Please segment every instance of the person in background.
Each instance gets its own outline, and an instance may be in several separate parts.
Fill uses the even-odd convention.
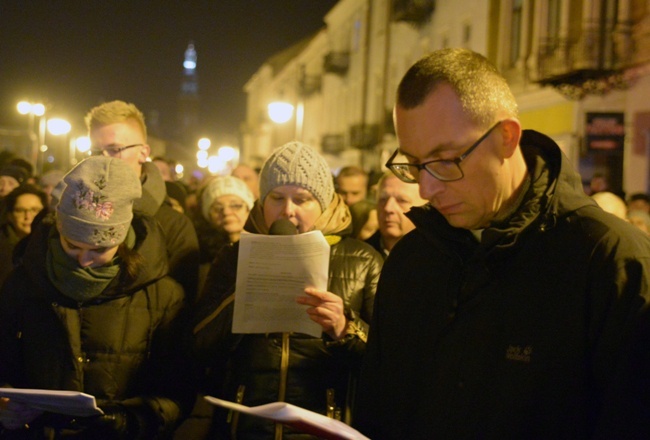
[[[171,182],[176,181],[175,161],[164,157],[157,156],[152,159],[152,163],[158,168],[164,181],[167,182]]]
[[[644,211],[640,210],[629,210],[627,216],[629,222],[640,229],[645,233],[650,235],[650,214]]]
[[[626,219],[628,209],[626,204],[624,200],[620,197],[615,194],[608,191],[600,191],[591,195],[592,199],[605,211],[614,215],[622,219]]]
[[[8,164],[0,168],[0,200],[1,200],[17,187],[27,182],[29,176],[27,172],[24,168],[17,165]]]
[[[355,166],[346,166],[341,169],[335,179],[336,192],[341,195],[346,204],[349,206],[366,199],[368,190],[368,176],[366,172],[360,168]]]
[[[142,197],[135,202],[134,210],[156,218],[162,226],[169,262],[169,274],[183,286],[188,301],[193,302],[197,294],[198,272],[198,239],[192,223],[188,217],[174,210],[169,204],[165,203],[166,195],[166,188],[158,168],[152,163],[147,161],[151,150],[147,142],[147,132],[143,114],[134,105],[121,101],[111,101],[100,105],[90,110],[85,119],[92,145],[91,150],[92,154],[118,158],[124,161],[134,170],[142,185]]]
[[[645,193],[633,193],[628,199],[627,206],[629,211],[639,210],[650,214],[650,196]]]
[[[185,206],[187,196],[187,192],[184,186],[180,182],[176,181],[165,181],[166,190],[167,194],[167,198],[166,203],[168,203],[173,209],[182,214],[185,214],[186,209]]]
[[[596,172],[590,180],[589,185],[589,195],[593,195],[599,192],[609,191],[609,182],[607,177],[604,173]]]
[[[424,56],[407,71],[398,87],[393,115],[399,147],[385,165],[405,182],[418,186],[421,197],[429,201],[406,214],[417,227],[394,246],[382,269],[357,398],[356,427],[371,439],[481,438],[486,439],[541,438],[603,439],[650,438],[650,306],[650,238],[627,222],[603,211],[582,189],[581,177],[556,143],[546,135],[521,128],[516,101],[504,77],[484,56],[466,49],[442,49]]]
[[[239,244],[224,247],[211,266],[194,330],[194,350],[199,359],[216,374],[209,394],[246,405],[254,406],[280,400],[332,417],[339,416],[349,423],[347,406],[354,394],[351,377],[355,377],[365,345],[368,323],[372,315],[375,288],[382,265],[381,256],[368,245],[350,237],[351,225],[348,207],[334,189],[330,170],[324,158],[312,148],[299,142],[290,142],[275,150],[265,162],[260,173],[260,196],[249,216],[246,228],[251,233],[268,234],[272,224],[280,219],[288,220],[300,234],[316,230],[322,231],[331,248],[327,291],[308,287],[296,301],[305,306],[305,313],[323,328],[322,338],[290,333],[266,334],[233,334],[231,330]],[[281,425],[243,414],[228,416],[226,411],[215,408],[214,429],[218,438],[271,439],[298,439],[311,438]]]
[[[389,170],[379,178],[377,190],[377,207],[378,229],[366,242],[370,244],[386,258],[394,246],[402,237],[415,228],[411,220],[404,215],[414,206],[424,205],[428,202],[419,196],[417,186],[403,182]]]
[[[194,396],[189,380],[190,365],[180,344],[184,301],[182,287],[167,275],[167,261],[160,227],[154,218],[133,213],[133,204],[141,195],[142,187],[133,169],[120,159],[98,156],[83,160],[64,177],[66,186],[54,216],[43,220],[29,238],[22,263],[9,275],[0,293],[0,385],[6,387],[77,391],[93,395],[104,415],[76,417],[46,413],[7,398],[0,399],[0,422],[9,438],[52,438],[133,439],[167,438],[191,404]]]
[[[245,164],[238,164],[232,171],[231,175],[244,181],[252,193],[255,199],[259,198],[259,176],[257,171],[251,167]]]
[[[53,169],[44,173],[39,180],[39,184],[42,190],[46,193],[48,200],[47,206],[50,206],[52,203],[52,193],[55,187],[62,181],[65,174],[62,170]]]
[[[14,260],[13,256],[14,250],[19,241],[26,237],[31,233],[32,223],[37,215],[45,208],[47,208],[47,197],[45,193],[32,185],[26,184],[15,188],[4,200],[5,207],[0,224],[0,287],[14,266]]]
[[[202,216],[206,223],[198,223],[197,228],[201,237],[200,245],[201,255],[200,276],[199,286],[201,291],[211,264],[223,246],[239,241],[239,238],[255,200],[253,195],[244,181],[232,176],[220,176],[211,180],[201,193],[201,206]]]

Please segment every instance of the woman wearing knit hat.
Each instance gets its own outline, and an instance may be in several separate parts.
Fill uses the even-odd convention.
[[[160,229],[154,219],[133,214],[133,201],[141,196],[141,185],[134,171],[121,160],[97,155],[82,161],[64,177],[66,185],[54,216],[45,218],[29,237],[22,261],[9,276],[0,293],[0,386],[78,391],[94,395],[105,415],[89,417],[74,417],[41,412],[5,398],[0,400],[0,425],[19,436],[28,428],[30,438],[45,438],[45,430],[73,432],[84,438],[154,438],[173,429],[181,414],[181,406],[192,405],[192,389],[183,385],[178,368],[189,369],[178,347],[178,319],[184,300],[182,288],[167,275],[167,260]]]
[[[298,142],[291,142],[274,151],[263,166],[260,175],[260,198],[251,211],[245,230],[253,233],[268,234],[276,220],[288,220],[298,234],[319,229],[331,246],[328,291],[309,288],[295,301],[305,306],[305,312],[323,328],[322,338],[290,333],[268,334],[231,334],[238,246],[225,247],[215,260],[208,276],[194,330],[196,355],[215,374],[209,382],[219,385],[206,391],[225,399],[253,406],[280,400],[349,422],[351,398],[354,393],[349,384],[364,348],[373,306],[375,289],[382,263],[382,257],[368,245],[350,237],[352,226],[349,210],[339,195],[335,193],[331,173],[325,160],[313,148]],[[250,439],[293,438],[310,438],[279,424],[241,414],[230,416],[224,411],[215,408],[213,426],[225,438],[233,437]]]
[[[213,179],[202,189],[201,195],[200,206],[202,217],[195,226],[200,239],[199,246],[200,250],[199,293],[202,288],[210,266],[220,249],[225,245],[237,242],[243,229],[249,213],[254,204],[254,196],[244,181],[233,176],[221,176]]]

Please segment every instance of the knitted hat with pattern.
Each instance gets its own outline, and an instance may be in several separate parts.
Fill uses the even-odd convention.
[[[334,188],[332,174],[326,161],[318,152],[308,145],[293,140],[275,150],[265,162],[260,173],[260,200],[262,204],[269,192],[278,186],[293,185],[301,187],[307,190],[318,200],[323,211],[330,205],[334,196]]]
[[[141,197],[142,189],[139,178],[130,166],[120,159],[103,156],[91,156],[78,164],[63,178],[66,185],[57,208],[57,217],[61,227],[61,234],[69,239],[101,247],[113,247],[123,242],[129,229],[133,214],[133,201]]]
[[[206,220],[210,222],[210,210],[212,205],[217,198],[226,195],[232,195],[237,196],[242,199],[247,206],[249,211],[252,209],[255,199],[252,193],[244,181],[238,178],[231,176],[224,176],[213,179],[203,190],[201,198],[201,206],[203,215]]]

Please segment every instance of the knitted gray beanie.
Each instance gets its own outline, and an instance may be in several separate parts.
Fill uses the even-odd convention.
[[[129,229],[133,214],[133,201],[141,197],[142,191],[140,180],[130,166],[120,159],[101,156],[91,156],[78,164],[63,178],[66,185],[57,208],[57,215],[61,228],[61,234],[69,239],[101,247],[113,247],[123,242]]]
[[[332,174],[326,161],[318,152],[308,145],[293,140],[275,150],[265,162],[260,173],[260,200],[262,204],[269,192],[277,187],[285,185],[295,185],[306,189],[318,200],[323,211],[330,205],[334,196],[334,188]]]

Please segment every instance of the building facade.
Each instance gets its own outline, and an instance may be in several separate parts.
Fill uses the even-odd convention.
[[[263,65],[246,85],[248,100],[242,160],[261,161],[275,147],[291,139],[300,139],[322,149],[333,169],[350,164],[360,165],[367,170],[379,169],[396,145],[392,123],[392,111],[397,84],[409,66],[427,52],[446,47],[465,47],[483,54],[495,63],[508,80],[519,103],[522,126],[546,133],[555,139],[587,181],[595,174],[607,175],[612,191],[629,193],[650,190],[650,87],[650,0],[341,0],[324,18],[325,27],[307,42],[296,46],[279,64],[276,55]],[[270,100],[289,100],[296,110],[288,125],[277,125],[268,119],[266,108]]]

